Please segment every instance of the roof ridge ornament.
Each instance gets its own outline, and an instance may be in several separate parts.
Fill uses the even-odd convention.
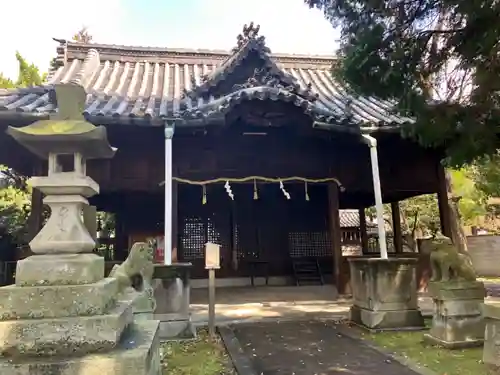
[[[313,92],[311,82],[308,83],[304,89],[297,83],[288,85],[283,83],[279,75],[275,74],[271,68],[267,66],[260,69],[256,68],[252,76],[247,79],[244,83],[233,85],[232,89],[235,91],[264,86],[272,88],[280,89],[301,97],[310,102],[314,102],[319,98],[319,94]]]
[[[265,36],[258,36],[260,29],[260,25],[254,25],[254,22],[250,22],[249,26],[246,23],[243,27],[242,33],[238,34],[237,39],[237,45],[232,50],[233,53],[239,50],[247,43],[252,40],[256,40],[260,43],[265,44]]]

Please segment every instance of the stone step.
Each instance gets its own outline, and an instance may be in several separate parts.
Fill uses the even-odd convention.
[[[21,287],[14,285],[0,287],[0,321],[19,319],[36,319],[78,316],[103,315],[115,303],[118,286],[116,279],[112,278],[107,278],[92,284],[72,285],[65,285],[57,286],[53,285],[43,286],[25,286]]]
[[[108,351],[116,347],[124,330],[133,320],[133,313],[132,302],[122,301],[115,308],[105,315],[67,317],[61,318],[14,320],[0,322],[0,356],[9,357],[17,357],[25,355],[44,356],[58,355],[65,356],[81,355],[96,352]]]
[[[144,321],[132,324],[125,332],[114,350],[104,353],[96,353],[79,357],[74,356],[65,358],[51,357],[25,357],[10,359],[0,359],[0,375],[46,375],[50,374],[67,375],[161,375],[161,371],[158,329],[159,321]]]

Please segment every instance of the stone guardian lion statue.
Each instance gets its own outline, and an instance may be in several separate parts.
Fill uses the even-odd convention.
[[[435,238],[424,242],[425,246],[430,246],[430,262],[432,273],[431,281],[437,282],[458,281],[475,281],[477,276],[472,264],[471,259],[465,255],[458,252],[457,248],[453,244],[451,239],[447,237],[437,237]]]
[[[108,277],[117,279],[118,283],[118,291],[119,293],[123,292],[126,288],[131,287],[138,292],[142,292],[144,289],[145,279],[149,281],[152,278],[154,269],[152,250],[148,244],[140,242],[133,244],[128,256],[126,260],[122,264],[114,266]]]

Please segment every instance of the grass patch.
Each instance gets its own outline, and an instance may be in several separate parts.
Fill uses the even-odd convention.
[[[440,375],[471,375],[488,374],[487,367],[482,362],[483,347],[460,350],[451,350],[423,344],[422,342],[424,331],[418,332],[384,332],[373,334],[363,333],[363,338],[371,341],[376,345],[400,356],[406,358],[419,365],[430,369]],[[430,320],[425,323],[430,324]]]
[[[163,349],[164,375],[231,375],[235,374],[233,367],[223,345],[218,336],[212,341],[209,337],[208,333],[206,329],[199,330],[197,339],[193,340],[174,342],[168,342],[163,345]]]
[[[486,282],[491,283],[500,284],[500,278],[498,277],[482,277],[478,278],[478,281]]]

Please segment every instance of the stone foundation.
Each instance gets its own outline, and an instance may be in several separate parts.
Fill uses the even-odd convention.
[[[481,311],[481,307],[484,301],[485,291],[483,282],[473,281],[450,281],[448,282],[431,282],[428,287],[429,293],[434,302],[434,309],[432,325],[429,333],[424,336],[424,341],[451,349],[481,346],[484,340],[485,324]]]
[[[193,338],[197,335],[191,321],[190,306],[190,274],[191,264],[187,263],[186,264],[160,265],[155,265],[155,270],[153,283],[155,299],[157,303],[154,318],[160,320],[160,335],[161,339],[182,339]]]
[[[91,354],[79,357],[68,357],[63,360],[47,357],[22,357],[0,359],[0,374],[5,375],[104,375],[161,375],[161,371],[158,329],[159,322],[155,321],[133,323],[124,334],[115,350],[100,354]]]
[[[492,373],[500,374],[500,302],[489,302],[482,305],[483,314],[485,321],[485,331],[483,355],[483,362],[490,367],[493,371]]]
[[[160,375],[158,321],[141,321],[134,323],[134,300],[118,299],[118,284],[115,278],[103,278],[104,271],[99,281],[87,284],[80,284],[77,279],[73,285],[71,273],[62,285],[56,285],[47,278],[42,285],[34,280],[28,284],[12,285],[0,288],[0,297],[4,302],[0,308],[0,374],[5,375],[27,375],[68,374],[91,375],[98,374],[123,375],[131,373],[141,375]],[[31,272],[36,262],[34,258],[43,257],[47,263],[52,257],[52,263],[63,269],[64,256],[56,255],[37,255],[18,262],[17,272],[22,280],[29,280],[31,276],[24,273]],[[78,269],[104,269],[104,258],[88,254],[79,254],[68,258],[68,269],[78,263]]]
[[[356,324],[373,330],[420,329],[424,328],[424,321],[418,306],[416,279],[415,275],[417,260],[413,258],[391,258],[387,259],[373,258],[349,258],[351,278],[351,284],[353,296],[353,305],[351,309],[351,320]]]

